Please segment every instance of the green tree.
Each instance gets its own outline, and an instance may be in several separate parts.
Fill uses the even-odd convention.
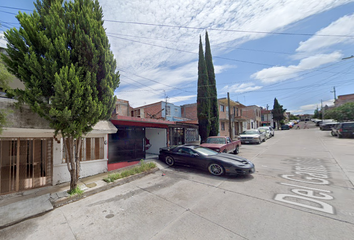
[[[24,83],[25,90],[15,90],[16,96],[20,101],[28,104],[34,112],[49,121],[51,127],[55,130],[55,134],[63,138],[64,142],[67,166],[71,176],[70,189],[75,189],[80,175],[80,161],[79,156],[83,135],[91,131],[93,126],[100,120],[109,119],[113,109],[116,98],[113,91],[119,86],[119,74],[116,70],[116,63],[103,26],[103,13],[98,1],[84,0],[65,1],[61,0],[38,0],[35,4],[36,9],[32,14],[20,13],[16,16],[21,26],[19,30],[14,28],[5,32],[5,37],[8,43],[7,52],[9,56],[1,55],[8,66],[8,70]]]
[[[4,64],[0,58],[0,92],[6,92],[6,91],[8,88],[8,80],[11,75],[10,74],[7,70]],[[6,114],[4,110],[0,109],[0,133],[1,135],[4,125],[5,127],[6,121]]]
[[[340,122],[345,121],[350,121],[354,120],[354,102],[349,102],[340,106],[329,110],[325,112],[325,118],[328,119],[334,119]]]
[[[209,135],[210,129],[210,104],[208,82],[208,74],[204,57],[201,36],[200,37],[199,51],[198,74],[198,81],[197,104],[197,112],[199,127],[199,133],[201,137],[201,141],[204,143]]]
[[[217,136],[219,132],[219,114],[217,96],[216,82],[214,68],[210,46],[209,38],[208,36],[208,32],[206,32],[205,39],[206,44],[205,51],[205,59],[208,76],[208,85],[209,91],[208,91],[210,95],[209,97],[210,103],[210,136]]]
[[[274,101],[272,113],[273,117],[273,121],[274,119],[277,123],[277,125],[278,129],[279,129],[281,121],[285,119],[284,113],[286,112],[286,109],[283,109],[283,106],[279,104],[277,99],[275,97]]]
[[[314,114],[313,118],[322,118],[321,115],[322,114],[320,110],[317,108],[319,107],[317,107],[314,112]]]

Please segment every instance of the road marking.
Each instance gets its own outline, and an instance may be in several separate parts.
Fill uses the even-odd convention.
[[[277,194],[275,198],[275,200],[303,207],[318,211],[326,212],[327,213],[334,214],[334,210],[332,206],[326,203],[316,200],[300,196],[288,194]],[[303,204],[301,203],[288,200],[285,200],[286,197],[301,199],[307,201],[316,203],[322,206],[323,207],[316,207],[309,205]]]
[[[333,200],[334,198],[326,193],[331,193],[331,191],[317,188],[306,187],[293,184],[285,183],[278,182],[279,184],[284,185],[291,187],[290,191],[295,194],[276,194],[274,200],[310,209],[327,213],[334,214],[334,207],[327,203],[315,199],[328,200]],[[301,159],[296,158],[296,160],[290,158],[288,161],[295,162],[293,168],[293,174],[289,175],[279,175],[283,178],[291,181],[311,184],[318,185],[329,185],[331,181],[325,180],[329,178],[328,171],[318,158],[314,161],[310,161],[305,159],[299,160]]]
[[[285,183],[280,183],[280,184],[289,186],[303,188],[313,190],[324,192],[331,193],[331,191],[319,189],[307,187],[297,185]]]

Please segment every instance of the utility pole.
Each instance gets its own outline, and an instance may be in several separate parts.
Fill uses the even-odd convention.
[[[231,119],[231,114],[230,101],[229,92],[227,93],[228,103],[228,108],[229,112],[228,110],[229,122],[229,136],[232,141],[233,137],[232,139],[232,134]]]
[[[336,100],[336,90],[334,85],[333,89],[334,90],[330,92],[333,93],[334,93],[334,104]]]
[[[322,122],[324,119],[324,111],[323,102],[321,98],[321,110],[322,118]]]
[[[165,121],[167,118],[167,113],[168,113],[167,109],[168,97],[164,89],[165,99],[166,97],[165,104]]]

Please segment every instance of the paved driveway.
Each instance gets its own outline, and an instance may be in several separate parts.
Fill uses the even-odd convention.
[[[354,239],[354,187],[350,179],[353,175],[350,165],[353,158],[353,147],[354,139],[338,139],[329,137],[329,133],[313,129],[277,131],[275,137],[259,145],[243,145],[239,154],[256,163],[256,173],[246,177],[212,177],[206,172],[180,167],[167,168],[163,163],[159,163],[162,170],[143,178],[84,199],[78,202],[67,205],[42,216],[28,220],[0,231],[0,239],[154,239],[311,239]]]

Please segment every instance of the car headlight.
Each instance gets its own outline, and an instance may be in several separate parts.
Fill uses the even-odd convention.
[[[220,152],[220,149],[216,149],[215,151]]]

